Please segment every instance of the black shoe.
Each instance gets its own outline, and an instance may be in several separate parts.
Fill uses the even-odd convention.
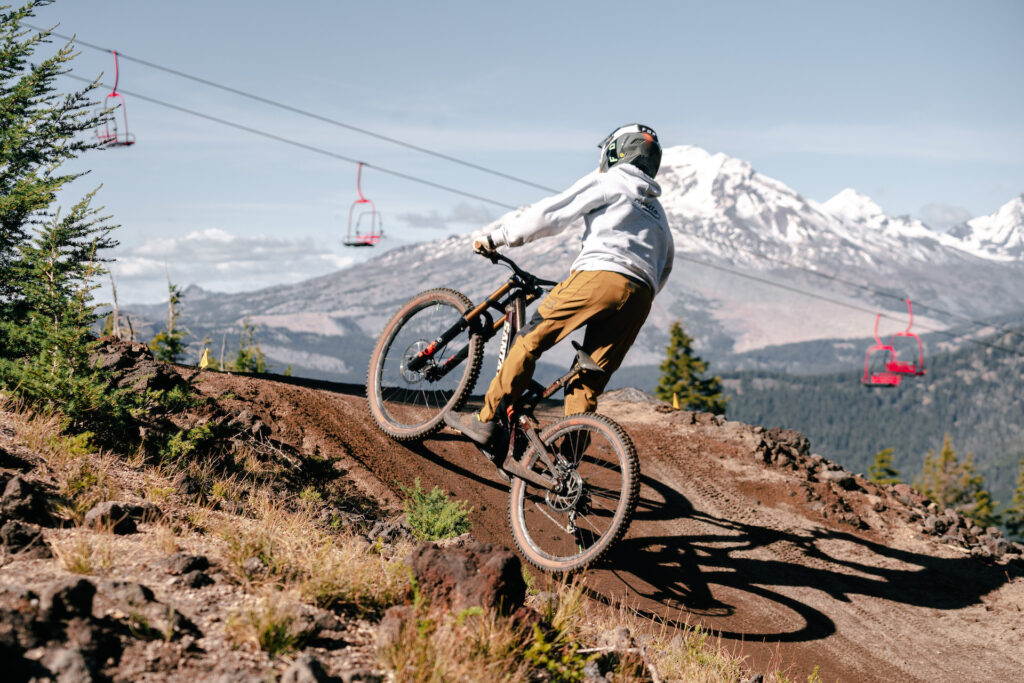
[[[446,424],[481,446],[487,446],[492,444],[498,431],[498,425],[493,421],[484,422],[479,420],[476,414],[459,413],[449,412],[444,417]]]

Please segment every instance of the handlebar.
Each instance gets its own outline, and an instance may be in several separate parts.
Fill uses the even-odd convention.
[[[486,258],[495,264],[502,263],[508,267],[519,277],[528,283],[534,284],[540,287],[554,287],[558,282],[543,279],[533,275],[519,267],[512,259],[496,251],[484,249],[476,249],[476,253]]]

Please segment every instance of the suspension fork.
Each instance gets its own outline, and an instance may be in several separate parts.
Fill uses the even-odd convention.
[[[500,342],[498,360],[496,371],[500,370],[517,335],[522,328],[528,303],[533,300],[530,295],[514,297],[510,305],[506,305],[505,314],[498,322],[502,324],[502,336]]]

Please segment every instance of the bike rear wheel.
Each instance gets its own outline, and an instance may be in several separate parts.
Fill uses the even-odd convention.
[[[371,414],[379,428],[391,437],[401,441],[421,438],[441,429],[445,412],[459,409],[473,388],[478,377],[483,357],[483,342],[480,334],[472,334],[468,328],[434,352],[425,366],[416,371],[410,371],[406,364],[445,331],[457,323],[472,307],[471,301],[461,293],[450,289],[433,289],[421,293],[406,302],[384,328],[372,353],[367,376],[367,396]],[[437,372],[448,360],[460,355],[464,358],[441,377]]]
[[[626,532],[638,499],[639,463],[634,445],[624,430],[609,418],[590,412],[567,417],[551,425],[539,435],[550,452],[563,454],[569,465],[566,491],[561,496],[522,479],[513,478],[509,514],[513,538],[524,557],[538,568],[555,574],[578,570],[597,560]],[[556,476],[538,459],[533,468],[549,476]]]

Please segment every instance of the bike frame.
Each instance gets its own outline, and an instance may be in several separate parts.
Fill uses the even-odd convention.
[[[495,251],[484,254],[494,263],[503,262],[513,270],[512,276],[477,306],[463,315],[461,319],[440,335],[408,362],[406,369],[413,372],[424,370],[426,379],[439,379],[463,362],[468,356],[468,345],[439,366],[424,369],[432,357],[458,335],[468,329],[474,334],[480,334],[485,344],[501,330],[502,334],[498,367],[503,363],[516,335],[523,326],[527,307],[556,283],[538,278],[521,269],[509,258]],[[507,472],[557,494],[563,490],[565,480],[548,477],[531,469],[540,458],[552,473],[569,464],[562,455],[549,452],[540,437],[540,425],[533,416],[534,409],[540,401],[550,397],[583,370],[578,364],[546,387],[533,380],[516,404],[508,408],[506,416],[510,430],[508,450],[499,466]],[[532,448],[526,448],[521,458],[516,459],[517,435],[521,435]],[[495,321],[491,310],[501,314]]]

